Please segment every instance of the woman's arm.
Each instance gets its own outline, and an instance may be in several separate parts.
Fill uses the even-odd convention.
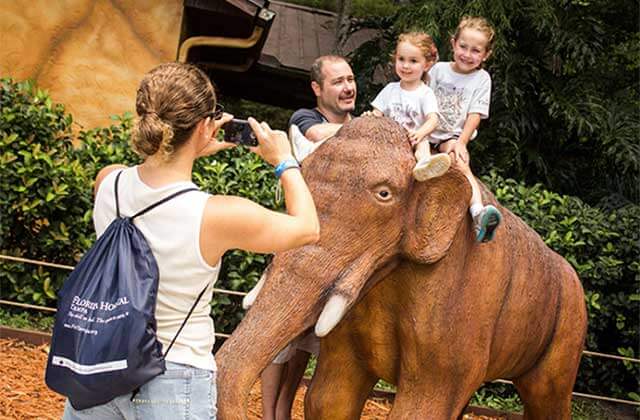
[[[206,206],[200,234],[200,245],[202,253],[208,263],[215,265],[224,252],[230,249],[242,249],[255,252],[269,253],[282,251],[317,241],[319,237],[319,222],[312,197],[299,169],[288,169],[282,174],[281,179],[288,214],[272,211],[244,198],[229,196],[212,196]],[[290,146],[284,133],[271,130],[264,122],[260,126],[253,120],[249,120],[261,145],[251,149],[259,154],[269,163],[275,164],[291,158]]]

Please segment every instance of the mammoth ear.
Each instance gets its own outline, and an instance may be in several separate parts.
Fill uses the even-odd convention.
[[[415,182],[413,190],[408,202],[407,212],[405,218],[405,230],[402,245],[403,254],[413,260],[423,263],[434,263],[445,255],[452,243],[456,233],[467,216],[471,194],[471,186],[463,173],[455,169],[451,169],[441,176],[422,182]]]

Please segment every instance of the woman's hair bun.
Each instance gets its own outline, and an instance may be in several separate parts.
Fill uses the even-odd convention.
[[[173,131],[170,125],[163,121],[155,111],[149,111],[141,114],[135,127],[132,138],[132,144],[135,151],[143,158],[153,155],[164,145],[163,149],[167,149],[170,144],[173,137]]]
[[[183,145],[191,136],[198,122],[214,109],[216,102],[215,94],[211,83],[206,74],[193,65],[181,63],[166,63],[160,65],[148,72],[142,80],[137,91],[136,108],[138,119],[135,125],[132,140],[132,147],[141,157],[146,158],[161,151],[164,160],[170,159],[175,151]]]

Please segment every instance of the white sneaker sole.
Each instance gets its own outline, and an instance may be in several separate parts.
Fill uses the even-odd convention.
[[[420,182],[443,175],[451,167],[451,158],[446,154],[442,153],[431,156],[429,160],[421,164],[417,163],[413,170],[413,174],[415,179]]]

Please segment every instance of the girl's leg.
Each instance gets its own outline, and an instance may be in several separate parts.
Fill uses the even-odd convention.
[[[428,141],[424,140],[426,141],[420,141],[416,146],[415,151],[414,153],[417,161],[419,161],[425,159],[429,159],[431,156],[431,147]]]
[[[424,181],[428,179],[443,175],[449,168],[451,164],[450,157],[446,154],[439,153],[432,156],[428,140],[421,140],[416,146],[415,155],[417,162],[413,170],[414,178],[419,181]]]
[[[472,194],[469,205],[471,210],[475,206],[483,207],[481,194],[479,185],[468,164],[464,163],[460,167],[463,171],[463,172],[470,184],[472,189]]]
[[[495,234],[495,231],[501,220],[501,215],[498,209],[491,205],[483,205],[480,187],[467,162],[461,162],[458,166],[462,171],[471,185],[472,191],[470,202],[469,210],[473,220],[474,229],[476,234],[476,241],[481,242],[487,242],[492,240]]]

